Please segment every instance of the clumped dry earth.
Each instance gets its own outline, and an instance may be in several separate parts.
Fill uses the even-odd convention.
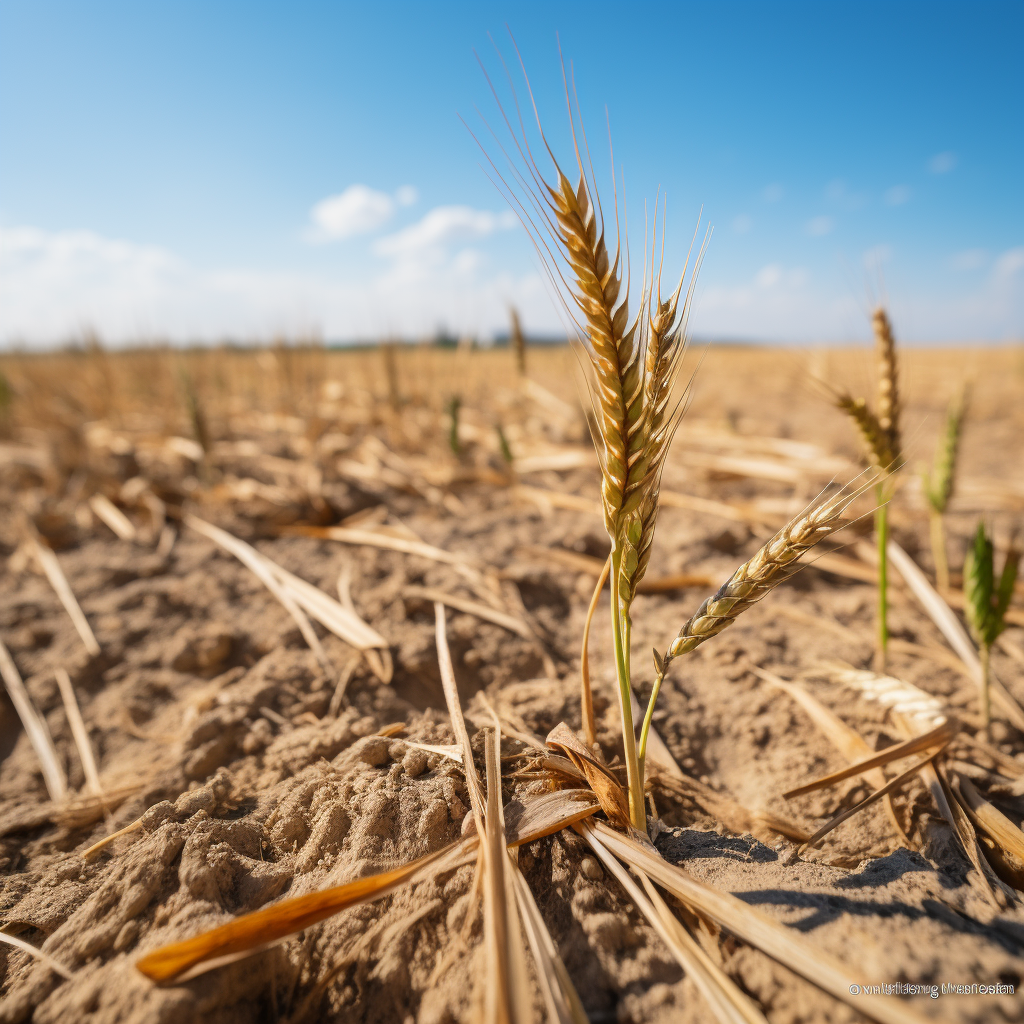
[[[481,604],[481,579],[492,604],[530,627],[524,635],[450,606],[448,636],[469,727],[491,723],[481,693],[513,729],[543,736],[560,721],[579,729],[579,642],[596,572],[608,549],[596,507],[599,477],[573,387],[573,358],[567,350],[530,351],[530,385],[517,378],[509,352],[403,350],[390,368],[382,354],[281,349],[257,352],[78,354],[0,359],[11,399],[0,413],[0,635],[46,721],[77,804],[50,803],[38,760],[9,701],[0,701],[0,928],[41,948],[75,974],[69,982],[22,951],[0,944],[0,1021],[396,1021],[429,1024],[477,1019],[483,958],[471,864],[330,918],[285,943],[177,986],[156,987],[133,967],[140,955],[273,901],[344,882],[420,856],[458,838],[470,804],[460,764],[409,744],[454,742],[442,695],[429,590]],[[685,797],[655,790],[658,850],[701,880],[733,893],[854,969],[864,982],[1022,984],[1024,916],[1017,907],[995,912],[971,884],[969,867],[919,781],[896,796],[896,811],[915,848],[907,848],[878,804],[843,824],[816,851],[762,828],[744,835],[721,809],[727,796],[752,815],[774,811],[808,832],[870,791],[863,778],[786,802],[781,793],[846,763],[796,704],[751,673],[751,665],[797,680],[879,749],[899,738],[883,707],[831,681],[829,665],[871,666],[874,586],[811,566],[711,642],[673,664],[654,724],[692,784]],[[809,382],[811,373],[870,395],[870,354],[721,349],[707,355],[663,485],[677,500],[662,509],[649,578],[702,573],[710,584],[641,595],[634,606],[634,674],[646,699],[651,645],[663,647],[702,599],[831,477],[858,473],[857,438]],[[591,1020],[640,1024],[711,1019],[693,983],[575,833],[564,832],[522,848],[519,861]],[[959,494],[949,515],[951,567],[959,569],[966,538],[983,512],[1001,544],[1024,517],[1024,353],[1008,350],[906,353],[904,426],[911,460],[891,513],[896,538],[930,574],[927,521],[913,467],[931,453],[947,402],[965,376],[975,380]],[[182,509],[224,528],[331,596],[347,586],[355,611],[387,640],[394,676],[386,686],[352,647],[316,625],[333,670],[320,665],[286,610],[241,562],[180,522]],[[941,697],[974,731],[977,693],[938,631],[904,587],[893,589],[891,673]],[[775,1024],[866,1019],[760,951],[723,934],[714,945],[719,962]],[[1024,1020],[1020,996],[949,996],[908,1000],[938,1020]],[[422,541],[466,558],[462,565],[302,534],[305,527],[339,524]],[[111,808],[91,806],[54,669],[70,673]],[[619,729],[603,604],[591,645],[601,748],[613,760]],[[101,648],[91,656],[32,553],[33,535],[52,546]],[[1024,601],[1016,599],[1016,622],[992,657],[996,678],[1024,702]],[[117,538],[88,501],[105,494],[133,523],[135,541]],[[997,717],[992,742],[1024,769],[1024,736]],[[844,555],[870,570],[867,520],[843,534]],[[506,799],[530,752],[505,738]],[[1017,824],[1024,813],[1022,790],[1007,777],[998,805]],[[448,449],[447,400],[461,396],[460,454]],[[82,851],[141,817],[141,826],[87,860]],[[959,755],[991,773],[998,763],[967,745]],[[516,459],[514,476],[500,454],[499,425]]]

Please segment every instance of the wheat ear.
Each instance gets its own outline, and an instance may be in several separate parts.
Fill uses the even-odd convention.
[[[900,454],[898,371],[895,342],[891,323],[884,309],[880,307],[875,310],[871,320],[876,341],[876,351],[878,367],[878,422],[887,437],[894,459],[898,459]]]
[[[851,503],[875,482],[871,480],[851,491],[843,490],[816,503],[812,508],[791,520],[748,561],[738,568],[714,596],[707,598],[681,628],[663,656],[654,650],[656,678],[641,730],[639,756],[643,765],[654,704],[671,661],[683,654],[691,651],[729,626],[740,614],[798,571],[800,557],[821,541],[849,523],[843,515]]]
[[[903,463],[899,426],[899,396],[897,354],[891,323],[884,309],[879,306],[872,315],[872,325],[875,336],[878,373],[878,399],[877,414],[872,412],[863,398],[855,399],[847,393],[832,393],[835,404],[850,416],[864,440],[869,461],[887,474],[895,472]],[[879,560],[878,579],[878,645],[876,651],[876,669],[884,673],[888,644],[887,561],[888,527],[886,495],[883,480],[877,484],[877,506],[875,516],[875,529]]]
[[[877,416],[869,409],[864,398],[855,399],[847,393],[841,393],[834,396],[835,405],[847,414],[860,433],[868,460],[872,465],[884,471],[889,471],[896,461],[896,453],[893,451],[888,433]]]
[[[957,461],[964,417],[965,417],[969,393],[967,387],[951,404],[947,413],[945,428],[937,448],[931,471],[923,474],[923,489],[929,505],[930,534],[937,584],[940,590],[949,590],[949,573],[943,517],[955,488]]]
[[[663,661],[665,669],[674,658],[692,650],[730,625],[740,614],[798,571],[797,561],[810,549],[848,523],[843,514],[850,504],[865,488],[861,487],[852,493],[843,491],[818,503],[808,511],[794,518],[763,546],[750,560],[739,567],[714,596],[707,599],[683,626],[666,651]]]

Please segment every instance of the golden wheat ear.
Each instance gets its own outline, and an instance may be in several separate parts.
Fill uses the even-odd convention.
[[[762,547],[750,560],[739,567],[717,593],[704,601],[697,611],[683,626],[668,648],[662,662],[660,675],[664,673],[672,659],[695,648],[730,625],[741,613],[799,570],[798,562],[802,555],[826,538],[849,524],[844,515],[850,505],[867,490],[875,485],[875,478],[870,478],[851,491],[845,489],[816,503],[808,510],[793,519]]]
[[[890,320],[883,307],[879,307],[873,312],[872,323],[876,341],[876,352],[878,367],[878,406],[877,417],[879,425],[884,433],[894,460],[899,460],[901,453],[899,422],[900,409],[898,379],[898,366],[895,340]]]

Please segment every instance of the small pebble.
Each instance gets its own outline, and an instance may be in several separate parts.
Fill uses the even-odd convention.
[[[604,874],[602,867],[593,857],[586,856],[581,860],[580,868],[583,875],[587,878],[593,881],[598,881],[602,879]]]
[[[417,777],[423,774],[427,768],[427,756],[425,752],[416,748],[409,748],[402,759],[402,765],[405,773],[411,777]]]
[[[389,761],[390,757],[388,739],[378,736],[371,736],[366,738],[361,745],[357,755],[358,760],[375,767],[383,765]]]

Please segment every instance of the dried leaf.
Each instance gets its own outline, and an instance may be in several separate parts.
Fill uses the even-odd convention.
[[[643,872],[637,872],[648,891],[646,896],[615,859],[593,831],[589,830],[582,834],[605,867],[617,880],[694,982],[708,1004],[715,1018],[722,1024],[767,1024],[766,1020],[754,1004],[702,950],[671,912]]]
[[[443,865],[476,848],[477,836],[471,835],[401,867],[307,895],[283,900],[189,939],[162,947],[141,958],[135,965],[144,974],[156,982],[169,982],[201,963],[222,957],[249,953],[304,929],[351,906],[381,898],[402,885],[412,882],[421,873],[442,871]]]
[[[945,747],[933,751],[926,757],[875,791],[852,807],[844,811],[832,819],[811,836],[807,843],[809,847],[816,847],[823,838],[847,819],[888,794],[894,792],[909,781]]]
[[[512,863],[512,874],[520,916],[534,959],[549,1019],[557,1024],[588,1024],[588,1018],[527,883],[517,864]]]
[[[56,973],[66,980],[74,980],[74,974],[67,968],[46,953],[21,938],[9,934],[0,930],[0,941],[23,951],[47,966]]]
[[[505,817],[506,841],[510,847],[515,847],[549,835],[593,814],[601,807],[593,791],[578,789],[563,789],[533,797],[513,799],[504,809]]]
[[[869,770],[922,751],[934,746],[945,746],[957,730],[955,723],[948,721],[941,724],[928,732],[887,748],[880,752],[812,782],[783,793],[783,798],[788,799],[826,788],[838,782],[864,773]]]
[[[565,723],[559,723],[549,734],[546,741],[549,746],[562,752],[586,778],[588,783],[600,802],[602,809],[611,821],[621,827],[627,827],[630,821],[628,800],[624,789],[609,769],[596,760]]]

